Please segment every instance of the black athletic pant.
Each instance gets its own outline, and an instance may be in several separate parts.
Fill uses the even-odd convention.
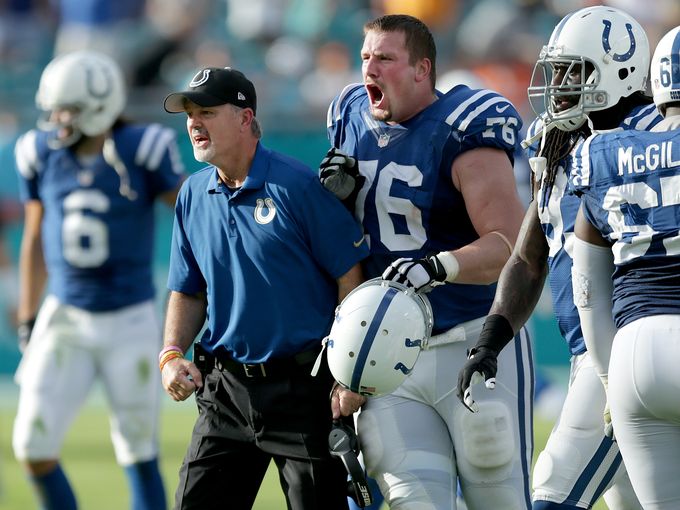
[[[271,459],[277,464],[281,485],[290,510],[324,510],[347,509],[347,475],[339,459],[331,457],[328,450],[328,435],[332,424],[329,395],[333,380],[324,361],[316,377],[309,376],[311,365],[296,368],[284,376],[249,378],[237,372],[213,369],[204,377],[204,387],[195,394],[199,413],[189,448],[180,470],[175,502],[175,510],[244,510],[252,507]]]

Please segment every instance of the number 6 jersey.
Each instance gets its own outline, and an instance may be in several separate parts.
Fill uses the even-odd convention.
[[[422,257],[433,252],[456,249],[475,241],[478,236],[468,216],[462,194],[453,186],[451,170],[455,158],[469,149],[488,147],[505,151],[512,162],[522,122],[513,105],[501,95],[488,90],[473,90],[461,84],[445,94],[437,93],[439,99],[407,121],[393,125],[373,119],[370,113],[367,94],[362,84],[354,84],[345,88],[329,107],[327,123],[329,139],[332,145],[357,159],[360,173],[367,178],[356,199],[355,216],[361,222],[371,253],[364,265],[365,277],[370,278],[380,275],[390,263],[400,257]],[[493,298],[496,286],[449,284],[437,288],[428,294],[433,307],[435,322],[434,333],[446,330],[462,322],[486,315]]]
[[[174,132],[157,124],[145,125],[122,124],[114,130],[102,153],[80,161],[71,148],[51,148],[48,143],[50,135],[38,130],[30,130],[17,140],[15,150],[21,201],[39,200],[43,204],[42,240],[49,285],[48,292],[58,297],[60,301],[90,311],[112,310],[153,298],[154,292],[151,273],[154,231],[154,200],[160,194],[178,186],[183,170],[176,145]]]

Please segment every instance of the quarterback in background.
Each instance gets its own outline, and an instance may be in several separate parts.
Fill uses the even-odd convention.
[[[655,104],[665,118],[650,131],[620,131],[592,135],[578,149],[571,177],[574,190],[581,195],[581,207],[577,218],[573,286],[587,345],[597,342],[604,355],[601,370],[607,383],[613,430],[636,494],[645,510],[675,510],[680,508],[680,375],[677,364],[680,359],[680,199],[680,27],[676,27],[664,36],[657,46],[651,65],[651,86]],[[612,315],[613,298],[613,322],[605,330],[600,323]]]
[[[111,436],[117,461],[126,472],[131,492],[130,508],[137,510],[166,510],[166,499],[158,464],[158,419],[161,384],[155,365],[161,342],[160,324],[156,314],[152,276],[154,205],[157,198],[173,206],[183,173],[173,131],[157,125],[133,125],[119,118],[127,102],[124,78],[118,64],[103,54],[83,50],[55,58],[43,71],[36,98],[37,105],[45,114],[37,129],[26,132],[17,142],[15,152],[25,219],[21,248],[19,306],[18,310],[20,346],[24,354],[15,377],[21,388],[13,435],[14,456],[25,466],[42,508],[69,510],[77,508],[76,497],[58,459],[65,434],[97,377],[101,380],[111,412]]]

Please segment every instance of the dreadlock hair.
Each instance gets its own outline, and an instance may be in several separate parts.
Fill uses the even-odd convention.
[[[590,128],[585,124],[578,129],[571,131],[563,131],[559,129],[553,129],[546,134],[545,142],[537,155],[545,157],[547,161],[546,168],[544,175],[532,175],[532,181],[535,177],[541,185],[543,193],[543,199],[541,205],[542,210],[548,203],[550,196],[556,177],[561,165],[564,169],[564,163],[566,159],[581,138],[586,139],[590,134]],[[532,200],[535,187],[533,181],[531,186]]]
[[[546,157],[547,162],[545,176],[535,176],[536,179],[543,179],[540,186],[543,192],[542,209],[547,205],[560,165],[564,166],[564,162],[581,138],[585,139],[591,134],[591,130],[587,122],[584,125],[574,131],[564,131],[557,129],[553,129],[546,134],[545,141],[538,155]],[[629,96],[620,99],[617,104],[604,110],[590,112],[588,116],[595,130],[612,129],[618,126],[634,107],[652,103],[653,99],[639,90]],[[534,185],[532,173],[531,194],[533,200]]]

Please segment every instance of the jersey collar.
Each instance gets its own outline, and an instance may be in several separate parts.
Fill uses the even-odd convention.
[[[259,189],[263,187],[265,182],[269,167],[271,151],[258,142],[252,163],[245,181],[240,189]],[[213,165],[212,176],[208,181],[206,192],[211,193],[222,193],[221,185],[217,170]]]

